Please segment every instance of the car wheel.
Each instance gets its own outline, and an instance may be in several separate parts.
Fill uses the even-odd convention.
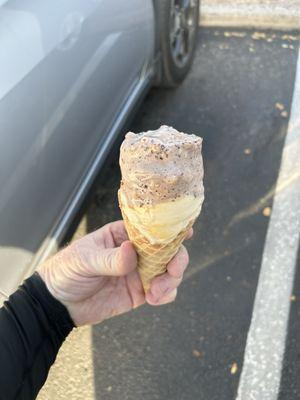
[[[156,86],[169,87],[175,87],[183,81],[187,74],[191,66],[194,56],[197,39],[199,20],[199,0],[156,0],[154,4],[155,6],[157,25],[157,49],[160,55],[160,60],[156,78]]]

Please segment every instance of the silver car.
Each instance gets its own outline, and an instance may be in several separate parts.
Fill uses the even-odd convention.
[[[168,87],[176,86],[184,79],[191,65],[197,36],[199,13],[199,0],[62,0],[46,1],[0,0],[0,202],[0,301],[7,297],[26,276],[30,275],[38,263],[56,249],[92,182],[108,154],[115,138],[121,133],[125,122],[139,101],[152,84]]]

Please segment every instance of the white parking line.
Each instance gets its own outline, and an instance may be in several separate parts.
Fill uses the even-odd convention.
[[[238,1],[220,0],[216,1],[208,0],[201,0],[200,15],[200,25],[214,27],[240,27],[247,28],[251,27],[276,29],[277,28],[284,30],[289,29],[299,29],[300,8],[298,1],[274,0],[265,1],[257,0],[248,0]]]
[[[243,366],[238,391],[237,400],[276,400],[278,396],[288,323],[290,304],[290,297],[292,292],[299,241],[300,223],[300,179],[299,175],[300,169],[300,53],[298,59],[297,70],[290,119],[284,146],[279,174],[273,202],[273,208],[268,228],[263,255],[261,268],[250,327],[248,334]],[[289,180],[289,185],[284,184]]]

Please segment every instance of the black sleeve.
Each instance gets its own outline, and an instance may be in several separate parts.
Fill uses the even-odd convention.
[[[0,400],[7,400],[15,399],[30,400],[35,399],[46,379],[50,368],[54,362],[58,351],[63,342],[74,326],[66,308],[51,295],[43,281],[36,272],[13,294],[9,298],[0,309]]]

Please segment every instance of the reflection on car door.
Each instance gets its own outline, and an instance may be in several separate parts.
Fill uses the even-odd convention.
[[[46,2],[16,0],[0,2],[0,181],[1,188],[0,195],[0,292],[7,294],[18,282],[32,256],[54,224],[94,155],[96,147],[106,136],[113,121],[138,79],[143,66],[152,55],[153,47],[153,13],[151,0],[133,0],[129,2],[121,0],[65,0]]]

